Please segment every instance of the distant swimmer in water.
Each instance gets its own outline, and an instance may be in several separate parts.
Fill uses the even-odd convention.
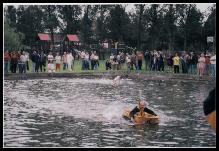
[[[113,86],[115,87],[119,85],[121,78],[121,76],[116,76],[113,81]]]

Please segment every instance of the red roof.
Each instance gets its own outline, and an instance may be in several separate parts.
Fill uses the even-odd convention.
[[[77,35],[72,35],[68,34],[67,36],[69,41],[79,42],[79,39]]]
[[[51,39],[49,35],[49,34],[42,33],[38,33],[38,36],[40,40],[50,41]]]

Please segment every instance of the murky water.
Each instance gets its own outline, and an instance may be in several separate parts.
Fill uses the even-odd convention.
[[[42,79],[11,81],[4,80],[4,146],[7,147],[40,147],[136,147],[216,147],[216,136],[204,118],[202,103],[207,96],[209,91],[213,86],[209,83],[161,81],[141,81],[134,79],[122,79],[119,86],[115,88],[112,85],[112,80],[104,78],[100,79],[78,79],[59,78],[55,79]],[[151,109],[160,116],[161,122],[157,125],[136,125],[122,118],[122,110],[127,107],[133,107],[137,104],[134,99],[139,96],[145,99],[150,109]]]

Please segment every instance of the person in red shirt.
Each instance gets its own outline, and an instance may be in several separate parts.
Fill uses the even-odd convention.
[[[18,62],[19,58],[17,52],[13,51],[11,54],[11,71],[12,73],[16,73]]]
[[[4,53],[4,73],[8,73],[8,69],[11,57],[10,56],[8,51],[7,49]]]
[[[144,57],[143,52],[141,51],[137,51],[137,55],[135,56],[137,56],[137,60],[138,70],[142,70],[142,64]]]

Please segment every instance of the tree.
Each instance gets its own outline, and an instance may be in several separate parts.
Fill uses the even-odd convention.
[[[135,5],[136,9],[136,13],[138,14],[138,20],[137,35],[137,49],[141,49],[141,35],[143,34],[141,34],[143,30],[142,23],[142,21],[144,10],[145,5],[139,4],[140,5]]]
[[[149,26],[148,30],[150,38],[149,37],[150,44],[150,48],[153,49],[157,49],[159,44],[159,39],[162,26],[163,22],[163,18],[162,20],[164,7],[163,5],[153,4],[151,6],[145,13],[147,13],[148,18],[149,22]]]
[[[215,45],[216,39],[216,6],[212,6],[210,9],[210,14],[207,19],[205,23],[204,22],[203,33],[203,43],[205,43],[206,44],[205,48],[208,49],[207,45],[206,38],[209,36],[214,36],[214,50],[216,50],[216,43]]]
[[[92,21],[90,17],[91,9],[91,5],[87,5],[86,7],[85,5],[84,14],[84,15],[81,22],[81,33],[80,35],[84,44],[84,45],[88,45],[91,44],[92,40]]]
[[[110,10],[109,16],[107,18],[108,22],[107,23],[107,28],[109,32],[109,37],[114,41],[124,41],[128,33],[128,28],[127,30],[128,25],[130,22],[130,20],[127,13],[125,11],[125,7],[122,7],[122,5],[114,5]]]
[[[64,23],[60,24],[61,30],[63,33],[68,34],[77,34],[77,33],[80,29],[80,17],[82,9],[80,5],[59,5],[61,6],[57,6],[59,14],[60,20],[61,18],[63,22]]]
[[[107,16],[109,13],[109,11],[112,6],[110,5],[96,5],[95,7],[97,10],[97,16],[98,16],[96,20],[96,26],[95,31],[97,38],[97,40],[102,42],[106,39],[108,35],[107,26]]]
[[[17,12],[17,23],[16,25],[17,31],[22,33],[26,36],[25,37],[23,40],[23,42],[24,44],[32,47],[36,45],[36,37],[38,33],[43,32],[44,32],[44,28],[42,23],[43,19],[43,13],[39,6],[34,5],[26,6],[21,5],[21,6],[18,7]]]
[[[21,42],[24,37],[25,36],[21,33],[17,33],[15,29],[16,28],[10,27],[10,20],[6,17],[5,16],[4,23],[4,49],[7,50],[17,50],[25,46],[21,44],[23,43]]]
[[[16,27],[16,8],[13,6],[7,6],[5,9],[5,16],[10,20],[9,25],[12,27]]]
[[[41,7],[44,14],[43,18],[44,28],[48,30],[49,30],[49,31],[51,34],[52,48],[53,46],[52,50],[54,47],[54,34],[58,27],[59,27],[59,23],[57,13],[57,6],[55,5],[45,5],[41,6]]]
[[[177,28],[176,26],[176,22],[178,18],[178,14],[177,11],[178,5],[168,4],[167,7],[166,14],[164,16],[164,27],[166,32],[165,32],[167,36],[168,44],[168,49],[171,51],[175,50],[174,49],[174,41]]]
[[[202,23],[203,17],[200,11],[198,10],[197,9],[195,4],[191,4],[187,5],[180,5],[180,7],[178,9],[180,14],[179,27],[182,33],[184,41],[184,50],[186,50],[193,49],[193,50],[197,49],[201,49],[200,46],[201,42],[200,41],[202,38]]]

